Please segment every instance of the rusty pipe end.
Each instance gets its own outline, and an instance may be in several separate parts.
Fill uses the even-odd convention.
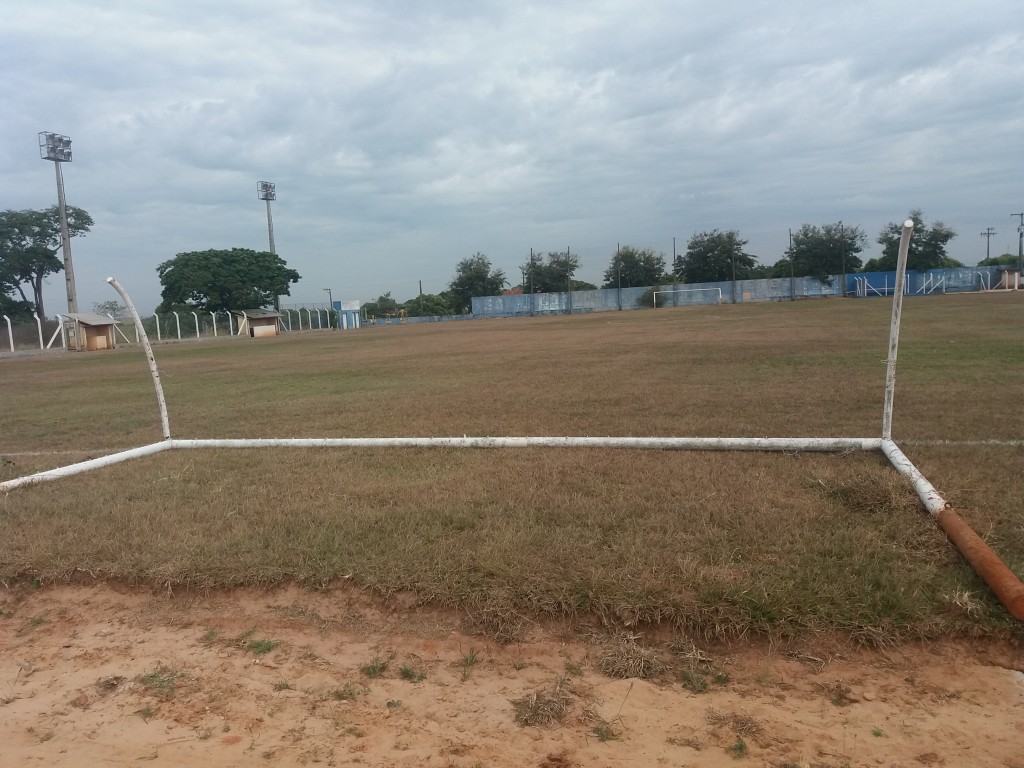
[[[950,505],[936,513],[936,520],[949,539],[959,550],[1015,619],[1024,620],[1024,584],[990,547]]]

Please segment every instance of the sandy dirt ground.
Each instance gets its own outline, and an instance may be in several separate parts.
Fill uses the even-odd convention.
[[[464,617],[412,608],[398,599],[385,604],[352,588],[315,592],[295,588],[173,595],[97,584],[0,591],[0,766],[209,766],[319,765],[424,766],[468,768],[606,766],[989,766],[1024,768],[1024,657],[1010,647],[949,642],[870,653],[825,645],[795,649],[738,646],[709,649],[707,691],[685,688],[678,656],[663,647],[662,657],[676,666],[654,681],[609,678],[598,670],[609,643],[595,633],[534,625],[521,642],[503,646],[467,632]],[[516,703],[531,714],[554,702],[565,707],[563,721],[541,726],[516,724]]]

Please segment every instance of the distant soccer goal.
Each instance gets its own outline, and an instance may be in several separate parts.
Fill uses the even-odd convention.
[[[657,308],[658,304],[658,295],[662,296],[663,306],[669,306],[668,302],[664,297],[669,295],[688,294],[690,295],[683,305],[706,304],[714,303],[721,304],[723,300],[721,288],[688,288],[657,291],[653,292],[653,308]],[[673,298],[671,306],[679,306],[678,300]],[[693,298],[699,299],[694,302]]]

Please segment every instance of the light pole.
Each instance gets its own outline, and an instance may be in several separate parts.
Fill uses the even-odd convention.
[[[273,224],[271,208],[271,201],[276,199],[276,184],[265,181],[259,181],[257,186],[258,198],[267,202],[266,203],[269,240],[269,249],[271,254],[276,254],[274,239]],[[275,311],[280,312],[280,297],[275,294],[274,301]]]
[[[77,313],[78,309],[66,209],[61,167],[61,162],[72,162],[71,140],[69,137],[50,132],[39,132],[40,158],[52,161],[55,167],[62,246],[69,313]]]
[[[1018,249],[1018,261],[1017,265],[1020,275],[1019,279],[1024,281],[1024,213],[1017,213],[1015,214],[1011,214],[1011,218],[1015,217],[1019,217],[1020,223],[1018,227],[1019,240]]]
[[[331,313],[334,309],[333,305],[333,301],[332,290],[329,288],[324,288],[323,290],[328,293],[329,301],[328,320],[329,318],[329,327],[333,328],[333,325],[331,323]],[[339,325],[340,328],[340,322]]]

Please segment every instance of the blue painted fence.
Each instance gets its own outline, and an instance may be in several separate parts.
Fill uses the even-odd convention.
[[[841,288],[842,276],[836,275],[821,279],[812,277],[776,278],[658,286],[658,306],[686,306],[718,303],[717,292],[710,290],[695,291],[691,289],[720,289],[723,303],[760,302],[829,297],[843,295],[854,297],[891,296],[895,282],[895,272],[848,273],[844,292]],[[514,317],[600,311],[630,310],[641,308],[640,299],[651,287],[477,297],[472,298],[472,317]],[[926,272],[908,271],[904,291],[910,295],[979,291],[997,287],[999,280],[996,267],[966,267],[961,268],[930,270]]]

